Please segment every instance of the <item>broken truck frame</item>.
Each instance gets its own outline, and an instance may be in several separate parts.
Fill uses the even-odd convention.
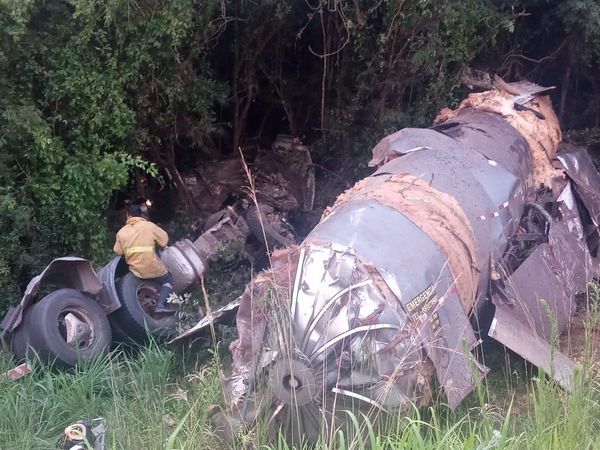
[[[37,276],[30,281],[19,304],[10,308],[0,325],[2,335],[18,359],[22,359],[32,352],[42,359],[63,366],[73,366],[80,360],[99,356],[107,351],[115,335],[122,339],[144,341],[148,333],[158,337],[174,332],[177,318],[173,315],[159,316],[153,314],[154,302],[161,287],[151,280],[141,280],[131,275],[123,258],[117,256],[96,272],[88,260],[76,257],[62,257],[54,260]],[[173,276],[175,293],[183,292],[198,283],[207,265],[216,257],[221,246],[236,240],[245,240],[250,232],[243,218],[226,209],[220,213],[214,225],[193,241],[185,239],[176,242],[161,252],[161,258]]]

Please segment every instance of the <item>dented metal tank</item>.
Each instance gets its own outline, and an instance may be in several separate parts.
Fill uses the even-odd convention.
[[[428,404],[437,385],[451,408],[458,406],[488,371],[473,354],[485,332],[553,375],[557,382],[569,389],[574,364],[550,346],[551,333],[564,331],[574,310],[574,296],[585,292],[595,263],[600,179],[585,151],[559,146],[562,134],[548,98],[536,96],[544,89],[520,82],[512,85],[521,94],[493,91],[470,95],[456,111],[444,110],[430,129],[404,129],[383,139],[374,149],[371,165],[379,167],[374,173],[340,196],[301,245],[274,252],[270,270],[257,275],[237,302],[239,339],[232,344],[233,366],[226,393],[232,409],[225,416],[252,423],[262,412],[272,430],[282,429],[289,441],[315,440],[322,435],[331,435],[349,406],[372,414],[405,410],[414,404]]]

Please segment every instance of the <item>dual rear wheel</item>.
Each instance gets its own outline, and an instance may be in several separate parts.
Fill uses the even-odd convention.
[[[125,276],[121,277],[117,283],[117,291],[122,306],[110,316],[111,322],[124,331],[128,338],[138,343],[146,342],[150,336],[159,339],[167,337],[172,333],[176,325],[176,318],[174,314],[166,315],[159,315],[155,313],[155,309],[161,287],[157,282],[140,279],[128,272]]]
[[[94,359],[107,353],[115,336],[118,340],[139,343],[146,342],[150,336],[159,339],[168,336],[175,329],[176,319],[174,315],[160,316],[155,314],[154,310],[161,286],[152,281],[139,279],[129,272],[117,281],[117,290],[122,306],[108,317],[102,307],[92,298],[74,289],[57,289],[26,309],[22,322],[13,333],[11,340],[11,349],[18,360],[35,357],[60,367],[71,367],[82,361]]]

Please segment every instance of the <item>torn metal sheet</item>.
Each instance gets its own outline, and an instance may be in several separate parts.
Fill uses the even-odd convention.
[[[369,167],[376,167],[388,162],[397,157],[422,150],[431,149],[431,146],[423,146],[423,142],[436,143],[435,147],[442,147],[448,144],[448,137],[431,129],[406,128],[384,138],[377,144],[373,150],[373,158],[368,162]]]
[[[556,155],[558,146],[562,138],[559,122],[551,104],[549,97],[537,97],[525,107],[515,107],[516,96],[507,91],[488,91],[480,93],[471,93],[456,110],[443,109],[435,120],[436,124],[451,122],[465,113],[475,112],[490,112],[499,115],[527,141],[527,149],[532,162],[532,170],[523,181],[532,186],[544,185],[552,188],[562,173],[553,167],[552,161]]]
[[[439,131],[462,143],[469,150],[483,155],[492,167],[501,166],[519,180],[525,180],[532,171],[533,162],[529,156],[526,140],[501,116],[490,112],[472,111],[465,111],[449,123],[445,123],[433,129],[441,128]]]
[[[572,184],[569,183],[557,199],[558,213],[560,217],[551,224],[548,235],[548,240],[558,266],[561,272],[561,276],[567,299],[587,291],[587,283],[593,278],[590,249],[585,239],[585,232]]]
[[[504,305],[528,332],[538,335],[548,342],[566,328],[575,310],[575,296],[586,292],[588,282],[591,278],[591,259],[583,237],[583,228],[573,194],[569,183],[558,197],[557,211],[561,215],[549,226],[548,243],[539,244],[528,258],[510,275],[496,281],[493,300],[496,305]],[[520,346],[527,345],[521,342]]]
[[[555,273],[557,263],[551,250],[550,244],[542,244],[536,248],[529,258],[510,276],[505,280],[503,288],[496,286],[497,291],[493,295],[493,300],[496,305],[504,305],[520,322],[522,326],[527,328],[530,333],[538,335],[549,342],[553,333],[557,334],[557,329],[564,330],[574,308],[574,298],[565,303],[566,294],[562,287],[563,280]],[[528,345],[521,341],[520,346]],[[557,328],[553,326],[556,320]]]
[[[596,169],[591,157],[585,149],[581,148],[567,148],[557,154],[557,159],[561,164],[569,178],[574,181],[575,190],[585,205],[596,225],[598,225],[600,217],[600,175]]]
[[[195,326],[187,330],[168,342],[168,344],[172,344],[184,339],[194,336],[222,321],[228,320],[234,315],[238,308],[240,303],[240,299],[237,299],[214,311],[209,311],[206,316],[201,319]]]
[[[541,368],[564,388],[570,391],[573,381],[575,364],[552,346],[549,342],[526,326],[504,305],[499,305],[496,310],[489,332],[489,336],[502,343],[533,364]]]
[[[574,366],[567,358],[552,350],[552,338],[567,329],[573,310],[573,300],[591,279],[589,246],[585,239],[591,223],[582,206],[580,190],[589,189],[597,193],[598,186],[589,186],[590,177],[566,179],[564,172],[551,166],[562,134],[548,100],[497,90],[470,97],[455,111],[443,111],[433,129],[405,129],[382,140],[375,148],[371,163],[381,167],[339,197],[300,246],[284,249],[274,256],[274,267],[251,281],[240,301],[238,320],[239,340],[232,344],[234,394],[229,399],[233,410],[265,409],[269,427],[282,430],[288,441],[296,444],[314,440],[343,423],[337,411],[352,407],[373,417],[430,402],[435,377],[452,409],[461,403],[488,371],[471,352],[480,344],[472,324],[495,313],[489,334],[550,374],[568,389]]]
[[[575,311],[575,297],[586,292],[587,284],[591,279],[591,259],[584,237],[584,232],[575,197],[569,183],[557,198],[557,219],[550,224],[547,238],[549,242],[538,245],[531,254],[514,272],[495,282],[495,291],[492,296],[496,311],[488,334],[555,377],[556,381],[566,388],[570,387],[573,365],[565,356],[558,353],[551,345],[562,331],[566,329]]]
[[[445,392],[449,407],[453,409],[457,407],[467,395],[471,393],[475,386],[484,377],[488,370],[485,366],[477,363],[470,351],[479,344],[475,337],[472,327],[463,309],[457,294],[450,289],[440,291],[439,286],[437,291],[432,293],[428,303],[422,303],[424,309],[433,304],[431,311],[425,317],[424,331],[426,335],[424,342],[424,347],[436,370],[437,378]],[[408,311],[411,304],[406,305]]]

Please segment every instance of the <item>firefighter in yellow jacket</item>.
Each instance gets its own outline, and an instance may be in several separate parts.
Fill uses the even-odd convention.
[[[126,225],[120,229],[116,236],[116,240],[113,251],[119,255],[124,255],[130,271],[137,277],[143,279],[150,279],[161,284],[161,288],[155,308],[155,314],[171,314],[175,312],[167,303],[167,299],[173,291],[173,278],[160,259],[157,253],[157,248],[165,248],[168,243],[168,234],[162,229],[147,219],[147,205],[133,203],[128,206]]]

